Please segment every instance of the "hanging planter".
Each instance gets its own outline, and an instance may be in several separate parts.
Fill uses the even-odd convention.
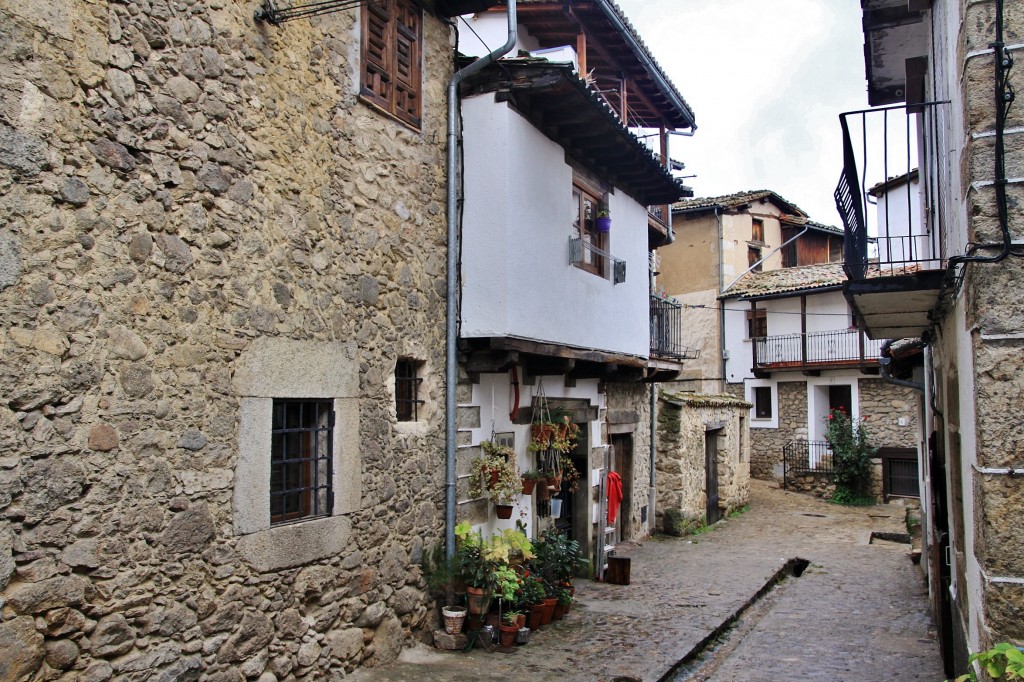
[[[538,479],[536,490],[537,494],[537,499],[539,502],[548,500],[551,496],[551,488],[550,490],[546,477]]]
[[[502,519],[511,519],[514,509],[514,505],[510,505],[496,504],[495,507],[497,518]]]

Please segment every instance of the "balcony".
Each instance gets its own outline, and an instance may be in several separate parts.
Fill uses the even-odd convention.
[[[941,183],[937,169],[942,167],[934,157],[937,144],[933,139],[938,103],[928,102],[849,112],[840,115],[843,138],[844,166],[834,197],[846,231],[844,266],[848,279],[843,292],[870,339],[892,339],[918,337],[928,333],[938,316],[947,283],[947,265],[941,227],[944,217],[934,208],[942,206]],[[918,138],[918,126],[929,133]],[[869,187],[867,178],[875,178]]]
[[[700,350],[684,346],[681,341],[682,337],[682,305],[656,296],[650,296],[650,321],[651,357],[655,358],[679,361],[699,358]]]
[[[753,339],[753,361],[755,374],[763,375],[771,371],[794,371],[815,372],[826,369],[837,369],[852,368],[864,370],[877,370],[879,353],[884,340],[871,340],[858,329],[826,332],[760,337]]]

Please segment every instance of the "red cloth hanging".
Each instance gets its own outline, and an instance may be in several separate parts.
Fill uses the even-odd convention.
[[[606,490],[608,500],[607,509],[608,525],[614,524],[616,518],[623,498],[622,481],[618,473],[613,471],[608,473]]]

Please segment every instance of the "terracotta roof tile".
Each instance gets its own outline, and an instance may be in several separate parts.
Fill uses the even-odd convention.
[[[761,189],[763,190],[754,190],[713,197],[705,197],[689,199],[675,203],[672,207],[673,211],[686,212],[717,208],[728,209],[735,208],[751,202],[763,199],[768,199],[783,209],[786,213],[795,215],[806,219],[807,214],[794,204],[788,201],[773,191]]]
[[[847,279],[842,262],[784,268],[768,271],[747,273],[720,298],[755,298],[793,292],[835,287],[842,285]]]

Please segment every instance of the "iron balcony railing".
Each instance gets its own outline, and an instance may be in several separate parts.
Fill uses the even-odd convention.
[[[758,337],[753,340],[754,369],[792,369],[797,370],[831,368],[838,366],[859,367],[877,365],[881,347],[885,340],[871,340],[860,330],[853,329],[825,332]]]
[[[682,345],[682,305],[656,296],[650,296],[650,328],[651,350],[652,356],[680,360],[699,358],[699,350]]]
[[[783,488],[787,488],[787,483],[794,475],[805,474],[822,474],[831,475],[833,471],[833,456],[829,444],[825,441],[815,441],[798,440],[787,443],[783,448]]]
[[[844,269],[851,280],[859,281],[876,276],[900,275],[945,267],[941,240],[942,224],[940,188],[944,185],[939,175],[943,166],[936,157],[935,125],[936,107],[946,102],[929,102],[840,113],[843,141],[843,170],[833,197],[845,227]],[[919,137],[917,128],[920,121],[928,135]]]

